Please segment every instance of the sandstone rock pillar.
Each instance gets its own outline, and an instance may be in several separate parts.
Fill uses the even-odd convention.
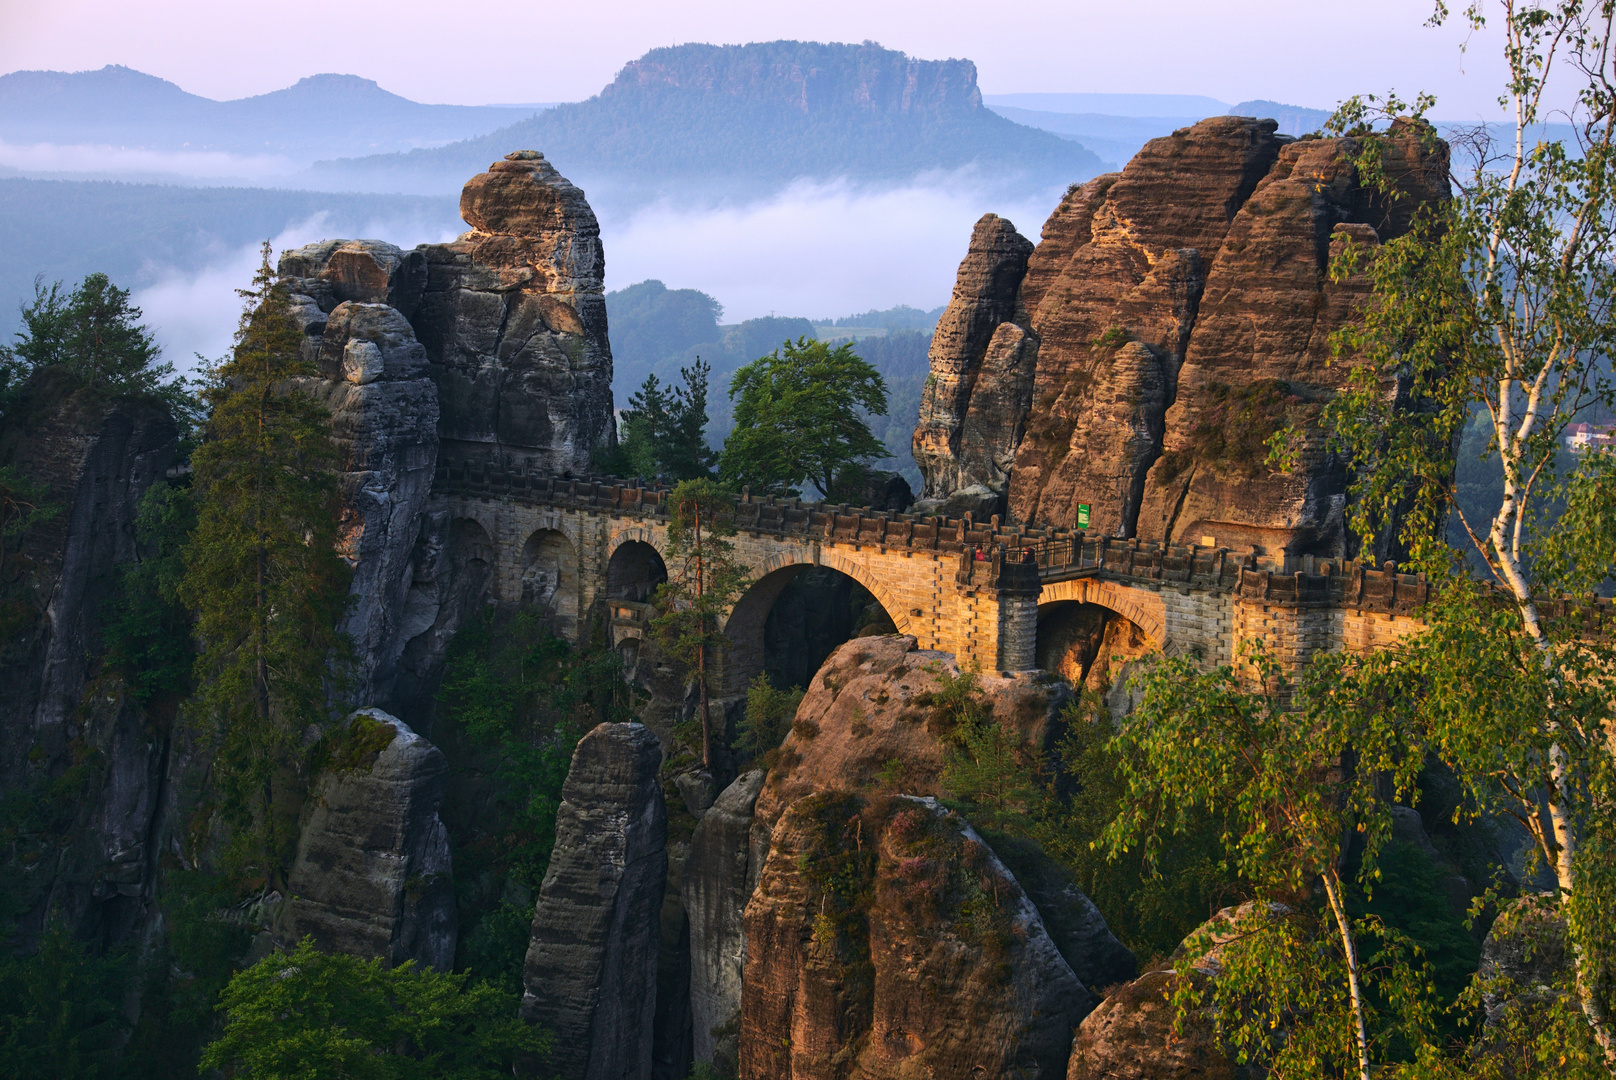
[[[279,937],[290,944],[309,934],[323,950],[384,958],[393,965],[409,959],[445,971],[452,967],[458,931],[448,834],[438,812],[448,784],[448,765],[440,750],[381,709],[367,708],[353,713],[331,761],[317,779],[288,880],[289,898],[279,924]]]
[[[658,777],[662,752],[654,734],[644,725],[603,723],[587,734],[575,750],[557,817],[556,843],[536,907],[524,972],[523,1018],[548,1030],[555,1038],[547,1073],[561,1080],[648,1080],[651,1074],[661,905],[667,876],[666,811]]]
[[[756,769],[741,776],[725,790],[703,816],[694,833],[682,883],[683,902],[690,919],[690,995],[695,1060],[715,1065],[715,1055],[721,1055],[733,1066],[735,1050],[735,1035],[715,1033],[738,1024],[742,975],[746,952],[743,918],[746,904],[759,868],[749,865],[749,835],[755,807],[766,773]]]

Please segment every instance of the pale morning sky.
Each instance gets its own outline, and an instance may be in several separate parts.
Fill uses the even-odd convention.
[[[1354,92],[1430,90],[1439,96],[1438,116],[1458,119],[1490,114],[1499,83],[1496,43],[1477,39],[1466,57],[1459,48],[1469,33],[1457,19],[1442,29],[1425,28],[1433,0],[1031,0],[824,0],[760,3],[755,0],[593,0],[586,4],[464,0],[0,0],[0,73],[20,69],[84,70],[116,62],[169,79],[188,91],[222,99],[268,92],[320,71],[359,74],[416,101],[465,104],[578,100],[599,90],[623,64],[652,47],[692,41],[731,43],[788,38],[841,41],[873,40],[920,58],[968,57],[977,63],[983,92],[1145,92],[1205,94],[1230,103],[1257,97],[1323,108]]]

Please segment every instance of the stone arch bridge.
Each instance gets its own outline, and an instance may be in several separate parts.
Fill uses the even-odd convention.
[[[1298,665],[1317,650],[1373,650],[1420,626],[1410,613],[1430,596],[1426,581],[1394,570],[1305,558],[1274,563],[1252,552],[1219,547],[1149,545],[1061,530],[1020,527],[963,518],[923,517],[798,500],[740,497],[733,506],[734,550],[749,572],[748,586],[727,617],[725,630],[733,642],[723,666],[726,691],[737,692],[763,667],[763,622],[782,588],[804,567],[826,567],[846,574],[875,596],[900,633],[915,635],[920,647],[953,653],[961,665],[1012,673],[1062,665],[1063,650],[1085,633],[1072,614],[1094,613],[1130,630],[1133,650],[1197,655],[1206,666],[1230,662],[1246,639],[1260,639],[1280,661]],[[564,635],[580,641],[595,619],[606,619],[615,645],[631,649],[644,634],[650,593],[662,579],[669,531],[666,489],[612,480],[567,478],[474,465],[439,466],[432,503],[492,554],[491,600],[544,607]]]

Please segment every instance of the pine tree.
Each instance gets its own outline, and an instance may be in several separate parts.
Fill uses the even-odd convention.
[[[639,476],[662,477],[678,482],[709,476],[717,454],[706,444],[709,365],[698,357],[692,367],[680,369],[681,385],[662,385],[654,373],[648,376],[622,413],[623,436],[620,453],[628,468]]]
[[[665,556],[669,579],[658,588],[653,601],[659,613],[651,625],[661,647],[695,676],[699,694],[703,764],[711,768],[712,744],[709,715],[710,683],[715,674],[714,658],[729,644],[720,621],[745,589],[745,570],[736,560],[731,540],[736,530],[722,518],[733,506],[731,492],[708,478],[681,482],[670,496],[669,542]]]
[[[209,373],[205,396],[212,409],[204,441],[192,456],[197,517],[181,595],[196,612],[201,651],[196,660],[194,714],[215,739],[214,778],[227,822],[237,831],[232,855],[238,869],[274,878],[287,850],[289,827],[276,816],[277,785],[301,777],[303,732],[329,718],[332,699],[340,697],[349,643],[336,627],[345,607],[349,571],[337,552],[338,524],[337,454],[329,436],[329,413],[291,381],[315,373],[300,354],[301,333],[289,315],[287,293],[273,276],[268,243],[252,289],[240,293],[247,301],[232,355]]]

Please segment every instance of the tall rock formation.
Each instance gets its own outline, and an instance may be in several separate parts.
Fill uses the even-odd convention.
[[[642,725],[603,723],[584,736],[575,750],[557,817],[556,842],[536,906],[525,968],[521,1017],[552,1032],[555,1042],[547,1070],[561,1080],[650,1080],[660,917],[667,871],[666,812],[659,777],[662,755],[656,735]]]
[[[447,788],[449,767],[441,751],[380,709],[361,709],[349,718],[343,730],[328,737],[332,750],[307,803],[296,856],[288,877],[289,896],[280,920],[279,937],[291,944],[310,934],[321,949],[369,957],[383,957],[392,965],[409,960],[447,972],[453,965],[458,927],[448,833],[438,812]]]
[[[1034,247],[1008,221],[988,213],[976,223],[952,296],[933,333],[930,349],[931,376],[923,391],[919,417],[913,438],[914,456],[924,480],[923,499],[940,500],[959,492],[972,491],[978,501],[1001,498],[1029,400],[1037,342],[1029,336],[1027,314],[1018,306],[1018,292]]]
[[[938,336],[932,355],[933,376],[914,443],[932,500],[1008,475],[1008,513],[1017,520],[1075,527],[1085,505],[1089,529],[1115,536],[1257,547],[1266,552],[1343,554],[1349,546],[1343,516],[1347,478],[1340,462],[1326,452],[1315,424],[1322,402],[1341,387],[1351,362],[1328,365],[1330,334],[1350,319],[1367,291],[1363,279],[1331,283],[1327,266],[1333,247],[1349,240],[1371,244],[1403,233],[1418,206],[1447,197],[1446,149],[1401,122],[1391,130],[1391,173],[1407,198],[1386,202],[1359,181],[1353,139],[1282,138],[1272,120],[1216,116],[1147,144],[1123,170],[1074,187],[1051,216],[1017,286],[1015,328],[999,346],[1011,359],[987,363],[987,349],[969,335]],[[980,272],[990,250],[979,222],[949,310],[1005,309],[1003,282]],[[1273,474],[1265,467],[1266,439],[1289,422],[1305,432],[1297,471]],[[984,434],[972,435],[971,415],[986,418]]]
[[[534,151],[519,151],[466,182],[460,208],[471,230],[451,244],[424,245],[408,252],[379,240],[327,240],[284,253],[277,269],[320,375],[303,386],[332,410],[334,435],[344,455],[344,551],[355,568],[354,604],[344,626],[356,643],[361,697],[415,720],[449,641],[487,582],[488,542],[430,505],[432,479],[441,467],[494,462],[521,470],[585,473],[595,450],[615,442],[599,226],[583,194]]]
[[[20,946],[42,931],[47,918],[60,918],[80,940],[119,944],[158,917],[153,895],[161,833],[162,783],[171,748],[167,717],[152,719],[113,682],[86,693],[97,673],[97,652],[119,566],[138,558],[135,523],[139,501],[152,485],[162,481],[176,454],[180,431],[162,403],[142,398],[110,399],[58,369],[35,371],[0,423],[0,463],[33,489],[19,495],[55,512],[26,530],[16,531],[18,506],[4,506],[6,533],[0,540],[0,786],[27,822],[0,856],[1,889],[16,915]]]
[[[461,197],[461,214],[473,228],[453,243],[419,247],[428,267],[425,291],[412,322],[432,361],[432,375],[439,388],[443,455],[450,462],[495,460],[510,465],[548,472],[587,471],[592,451],[615,442],[611,386],[612,368],[603,285],[604,259],[597,221],[582,192],[558,173],[537,151],[518,151],[467,182]]]
[[[749,836],[755,805],[765,777],[763,769],[747,772],[726,788],[702,816],[693,835],[681,885],[690,930],[690,997],[694,1060],[720,1066],[720,1072],[734,1072],[743,971],[746,960],[744,910],[761,868],[751,864]]]

